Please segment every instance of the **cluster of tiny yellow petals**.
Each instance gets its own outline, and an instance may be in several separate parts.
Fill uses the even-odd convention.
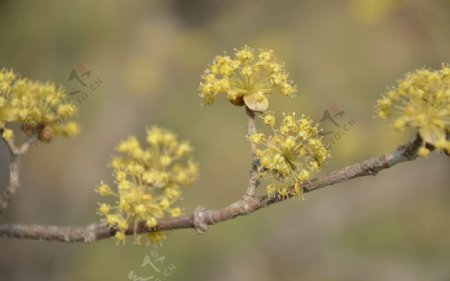
[[[3,134],[2,132],[2,137],[6,140],[10,140],[14,138],[14,132],[10,129],[4,129]]]
[[[77,134],[79,131],[78,123],[66,120],[73,117],[77,110],[77,107],[65,101],[66,95],[63,89],[51,83],[43,83],[31,81],[25,78],[20,78],[17,74],[10,70],[0,69],[0,129],[4,129],[7,122],[13,122],[21,124],[22,129],[29,135],[37,135],[40,140],[48,142],[54,135],[71,136]],[[11,136],[8,132],[5,137]]]
[[[302,194],[302,184],[309,179],[311,174],[319,170],[329,156],[329,153],[322,142],[318,126],[313,124],[310,118],[303,115],[297,120],[295,113],[289,114],[284,114],[279,127],[275,128],[275,115],[271,112],[267,112],[262,118],[265,124],[270,128],[271,134],[266,134],[259,132],[253,134],[248,137],[249,140],[257,145],[256,155],[259,159],[259,168],[260,178],[265,179],[273,179],[271,183],[267,186],[267,191],[270,196],[278,195],[283,197],[289,195],[289,188],[293,187],[294,195],[299,196]]]
[[[149,242],[149,244],[155,245],[163,243],[162,242],[162,240],[166,239],[166,235],[164,232],[158,231],[154,231],[156,232],[151,232],[147,234],[147,238]]]
[[[191,156],[193,150],[188,142],[178,140],[177,136],[172,132],[162,128],[154,126],[147,130],[145,147],[142,146],[136,137],[131,136],[121,142],[116,148],[117,154],[112,157],[111,163],[115,180],[116,188],[114,189],[102,181],[95,190],[102,196],[113,196],[116,201],[112,205],[105,203],[99,204],[98,212],[110,226],[117,228],[116,239],[120,241],[125,241],[125,233],[129,226],[134,226],[135,238],[135,243],[139,243],[136,233],[138,222],[144,222],[148,228],[156,227],[158,219],[165,216],[176,217],[180,216],[182,212],[180,208],[174,206],[181,196],[181,188],[190,186],[197,177],[198,169]],[[150,240],[163,237],[159,234],[148,236]]]
[[[402,130],[406,127],[411,127],[417,129],[421,137],[424,141],[424,145],[418,151],[419,156],[427,156],[430,151],[425,146],[426,142],[436,149],[450,153],[450,143],[449,139],[450,129],[450,66],[444,64],[440,70],[433,71],[425,68],[414,71],[405,75],[404,79],[398,81],[397,86],[387,91],[382,98],[378,100],[376,108],[378,116],[384,119],[393,118],[392,126],[398,130]]]
[[[229,101],[235,105],[241,106],[245,104],[249,108],[254,111],[263,112],[268,108],[268,95],[275,93],[279,93],[285,96],[293,96],[296,91],[296,87],[288,78],[288,74],[285,70],[283,65],[278,63],[275,58],[272,50],[266,50],[260,49],[258,52],[247,46],[240,49],[236,49],[234,57],[226,56],[216,56],[211,66],[207,68],[202,76],[202,81],[199,88],[199,95],[202,99],[204,104],[212,104],[215,100],[216,96],[220,94],[226,94]]]

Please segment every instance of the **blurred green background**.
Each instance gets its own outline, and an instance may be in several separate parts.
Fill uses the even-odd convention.
[[[200,204],[210,208],[220,208],[241,197],[246,187],[250,159],[248,143],[245,139],[245,116],[243,108],[233,107],[222,97],[213,106],[201,107],[197,89],[202,72],[215,56],[247,44],[256,48],[271,48],[286,66],[299,90],[295,100],[273,96],[271,103],[272,110],[304,113],[319,121],[327,108],[343,110],[345,114],[335,120],[341,124],[353,120],[355,124],[347,131],[327,121],[322,122],[323,127],[341,135],[332,147],[333,156],[323,173],[391,150],[408,139],[414,132],[398,133],[391,130],[387,122],[373,118],[373,107],[380,94],[406,72],[424,66],[439,68],[442,62],[450,62],[450,0],[387,0],[227,1],[223,0],[97,1],[22,1],[0,0],[0,67],[12,68],[26,77],[63,84],[70,91],[80,88],[72,81],[67,81],[71,70],[82,65],[93,72],[91,77],[103,82],[80,106],[79,119],[83,132],[74,139],[56,141],[34,147],[23,160],[22,185],[6,214],[0,217],[0,223],[84,225],[98,220],[95,211],[99,197],[93,190],[102,178],[111,183],[111,170],[106,166],[115,145],[129,134],[144,135],[146,125],[158,124],[172,129],[195,146],[201,173],[200,178],[192,189],[185,191],[183,205],[188,213]],[[434,153],[429,158],[403,164],[382,172],[376,177],[361,178],[308,194],[303,202],[291,200],[248,216],[213,226],[201,237],[191,229],[172,232],[157,253],[165,259],[158,272],[150,266],[140,267],[150,247],[129,245],[116,247],[113,240],[105,240],[91,244],[68,244],[20,240],[0,239],[0,280],[127,280],[131,270],[139,277],[169,280],[410,280],[450,280],[450,163],[448,158]],[[1,187],[6,186],[8,157],[7,149],[3,145],[0,149]]]

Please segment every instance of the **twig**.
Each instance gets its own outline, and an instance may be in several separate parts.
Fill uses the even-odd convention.
[[[257,148],[255,143],[251,142],[250,141],[252,157],[252,162],[251,169],[249,173],[249,180],[247,190],[244,196],[244,200],[248,201],[252,201],[254,198],[256,189],[259,185],[258,176],[258,160],[256,156],[256,150]],[[245,107],[247,118],[247,137],[249,137],[255,133],[256,133],[255,113],[246,106]]]
[[[140,223],[136,233],[142,233],[158,231],[192,228],[198,228],[198,225],[213,225],[220,222],[232,219],[236,217],[250,214],[260,209],[285,200],[292,197],[292,193],[288,196],[283,197],[279,196],[269,197],[265,195],[255,198],[250,205],[242,199],[222,209],[216,210],[209,210],[202,208],[196,209],[197,216],[193,213],[176,218],[160,219],[156,227],[149,229],[146,227],[144,222]],[[369,159],[330,173],[326,175],[312,180],[303,186],[304,192],[309,192],[354,178],[376,174],[380,171],[400,163],[416,159],[417,155],[417,150],[423,141],[417,136],[405,145],[400,146],[392,152],[378,157]],[[81,227],[59,226],[25,225],[0,225],[0,237],[55,241],[66,242],[91,242],[115,236],[116,229],[107,226],[103,223]],[[132,235],[134,230],[132,225],[126,233]],[[197,221],[200,217],[201,221]]]
[[[6,139],[2,137],[2,138],[7,145],[9,149],[10,153],[9,176],[9,182],[7,186],[3,192],[0,197],[0,214],[3,214],[6,210],[16,191],[20,184],[19,180],[20,170],[20,165],[21,155],[27,152],[31,144],[32,139],[30,138],[19,147],[17,147],[13,139]]]

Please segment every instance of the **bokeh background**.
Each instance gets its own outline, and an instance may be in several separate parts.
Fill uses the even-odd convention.
[[[271,48],[286,66],[299,90],[296,99],[272,97],[271,108],[279,112],[290,111],[307,114],[319,122],[325,110],[345,111],[334,120],[340,124],[353,123],[348,131],[325,120],[320,124],[340,136],[332,145],[333,156],[323,173],[391,150],[411,137],[414,132],[399,133],[391,130],[387,122],[373,118],[373,107],[380,94],[408,71],[424,66],[439,68],[442,62],[450,62],[450,0],[383,0],[227,1],[223,0],[95,1],[22,1],[0,0],[0,67],[11,68],[31,79],[55,81],[71,91],[81,88],[73,81],[67,81],[71,70],[83,68],[93,71],[91,78],[102,80],[101,86],[83,100],[79,115],[83,133],[70,140],[59,140],[33,148],[23,160],[22,185],[6,214],[0,217],[0,223],[83,225],[99,220],[94,211],[100,199],[93,189],[101,179],[111,183],[111,171],[106,164],[116,144],[130,133],[144,137],[145,127],[156,124],[172,129],[195,146],[201,175],[194,187],[184,193],[183,205],[188,213],[199,205],[218,209],[241,197],[245,189],[250,161],[249,146],[245,138],[245,116],[243,108],[231,106],[225,99],[219,99],[213,106],[201,107],[197,89],[202,72],[215,56],[247,44],[256,48]],[[432,154],[429,158],[399,165],[374,177],[361,178],[308,194],[303,202],[291,200],[260,211],[252,215],[216,225],[201,237],[192,230],[171,232],[157,253],[165,258],[159,273],[149,266],[140,267],[151,248],[129,244],[116,247],[113,240],[105,240],[91,244],[68,244],[20,240],[0,239],[0,280],[127,280],[131,270],[137,277],[170,280],[397,280],[450,280],[450,164],[448,156]],[[3,188],[7,181],[8,154],[5,146],[0,146],[0,183]],[[162,271],[167,268],[173,268],[165,277]]]

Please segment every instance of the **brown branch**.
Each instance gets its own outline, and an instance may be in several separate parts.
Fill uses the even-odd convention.
[[[158,231],[169,230],[193,228],[198,229],[198,224],[207,225],[213,225],[219,222],[230,220],[236,217],[250,214],[260,209],[285,200],[293,196],[289,195],[284,197],[277,196],[273,197],[261,196],[249,201],[247,200],[240,200],[222,209],[216,210],[210,210],[198,207],[194,213],[175,218],[160,219],[156,227],[148,229],[143,222],[138,226],[137,233],[142,233]],[[304,192],[310,192],[318,189],[324,187],[362,176],[375,175],[380,171],[400,163],[416,159],[417,155],[416,153],[422,142],[419,136],[417,136],[405,145],[400,146],[392,152],[378,157],[369,159],[330,173],[326,175],[312,180],[303,186]],[[91,242],[115,236],[116,229],[107,226],[103,223],[81,227],[46,226],[34,225],[0,225],[0,237],[55,241],[66,242]],[[133,234],[134,229],[131,225],[126,233],[130,235]]]
[[[0,196],[0,214],[4,213],[8,207],[8,206],[20,184],[19,180],[20,170],[20,164],[21,156],[28,151],[31,144],[32,139],[29,139],[19,147],[17,147],[13,139],[6,139],[2,137],[3,141],[7,144],[10,152],[9,177],[9,182],[7,186],[3,192]],[[0,134],[3,133],[3,129],[1,129]]]

